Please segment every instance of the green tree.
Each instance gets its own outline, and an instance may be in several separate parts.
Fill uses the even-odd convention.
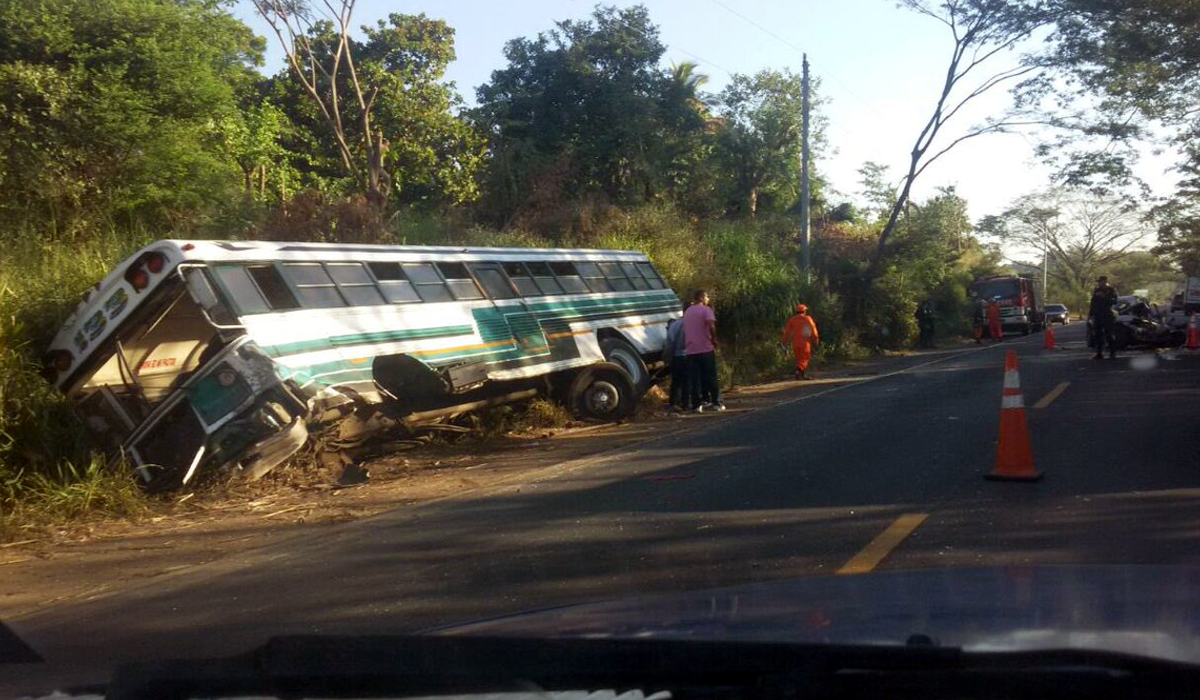
[[[1062,129],[1057,137],[1040,148],[1043,155],[1063,172],[1063,184],[1106,192],[1138,182],[1132,167],[1139,157],[1139,142],[1172,143],[1182,148],[1182,163],[1194,162],[1196,152],[1186,147],[1200,138],[1200,127],[1194,119],[1200,96],[1200,7],[1191,0],[1046,0],[1057,21],[1046,43],[1049,49],[1030,62],[1051,69],[1023,86],[1021,99],[1030,104],[1042,104],[1047,119]]]
[[[71,230],[89,218],[151,219],[181,223],[195,211],[221,203],[237,185],[237,174],[212,136],[211,121],[236,113],[235,95],[254,78],[250,65],[260,60],[261,44],[247,27],[208,0],[0,0],[0,143],[0,212]]]
[[[453,30],[442,21],[421,16],[391,14],[373,27],[364,27],[365,40],[355,49],[361,58],[363,79],[376,92],[376,123],[388,142],[385,163],[392,173],[395,193],[401,203],[455,204],[473,201],[479,196],[478,174],[483,163],[485,144],[483,136],[459,115],[464,104],[452,85],[444,80],[446,71],[455,58]]]
[[[401,202],[455,203],[473,200],[478,194],[475,178],[483,157],[483,142],[465,121],[454,114],[462,101],[444,75],[454,58],[453,29],[441,21],[422,16],[393,14],[371,26],[362,26],[363,40],[351,37],[353,0],[327,4],[323,13],[306,2],[291,0],[253,0],[257,11],[267,20],[287,54],[289,69],[275,79],[275,93],[291,119],[309,133],[299,138],[319,151],[299,166],[320,180],[346,178],[380,212],[395,194]]]
[[[771,199],[777,209],[789,209],[799,197],[799,158],[802,122],[802,79],[789,71],[764,70],[754,76],[734,75],[720,97],[724,124],[719,136],[720,152],[719,157],[731,175],[738,209],[752,217],[758,212],[760,195],[765,195]],[[823,131],[820,120],[815,120],[818,128],[812,130],[812,140],[818,151],[823,139]]]
[[[890,181],[887,166],[875,162],[869,161],[863,164],[858,171],[862,188],[862,195],[868,210],[878,219],[883,219],[888,216],[896,200],[897,193],[895,185]]]
[[[216,122],[216,131],[230,157],[236,162],[243,175],[243,195],[248,200],[267,201],[269,192],[273,194],[278,193],[278,200],[286,201],[289,187],[295,179],[287,159],[292,156],[282,144],[283,137],[292,126],[283,111],[264,99],[259,104],[223,117]]]
[[[598,7],[589,21],[558,21],[554,29],[532,38],[515,38],[504,47],[507,66],[492,73],[491,80],[478,88],[475,118],[489,138],[491,208],[505,221],[523,209],[599,195],[616,204],[634,204],[664,197],[680,164],[688,162],[680,153],[680,135],[702,130],[705,118],[693,103],[695,82],[674,78],[657,65],[665,49],[644,5],[626,8]]]

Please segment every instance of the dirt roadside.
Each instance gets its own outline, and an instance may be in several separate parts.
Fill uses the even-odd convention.
[[[280,472],[256,484],[235,484],[204,492],[178,494],[154,504],[150,514],[135,520],[95,520],[52,532],[49,537],[0,545],[0,620],[13,620],[52,605],[86,599],[248,551],[316,533],[389,510],[464,495],[504,483],[519,483],[524,475],[550,464],[585,458],[677,432],[698,429],[710,421],[727,420],[783,401],[952,356],[960,347],[932,351],[905,353],[842,366],[822,373],[822,378],[811,382],[783,381],[735,389],[726,393],[727,412],[680,418],[649,406],[633,421],[622,424],[582,425],[559,430],[429,445],[368,460],[362,464],[371,474],[368,483],[348,488],[336,488],[342,465]]]

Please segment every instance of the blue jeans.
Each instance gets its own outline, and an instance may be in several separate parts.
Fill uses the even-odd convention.
[[[714,352],[687,355],[689,392],[693,409],[704,403],[720,403],[720,393]]]

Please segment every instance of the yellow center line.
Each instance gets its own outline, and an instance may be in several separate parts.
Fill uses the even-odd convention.
[[[1041,399],[1032,407],[1035,409],[1043,409],[1050,405],[1055,400],[1070,386],[1070,382],[1062,382],[1053,389]]]
[[[835,573],[843,575],[869,573],[895,548],[927,519],[928,514],[918,513],[901,515],[883,532],[875,538]]]

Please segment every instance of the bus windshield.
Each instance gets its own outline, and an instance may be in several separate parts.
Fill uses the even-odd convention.
[[[73,385],[67,389],[68,395],[77,401],[90,432],[108,448],[114,449],[194,372],[219,350],[222,345],[218,332],[210,325],[197,305],[178,281],[157,288],[137,314],[126,320],[119,331],[94,353]]]

